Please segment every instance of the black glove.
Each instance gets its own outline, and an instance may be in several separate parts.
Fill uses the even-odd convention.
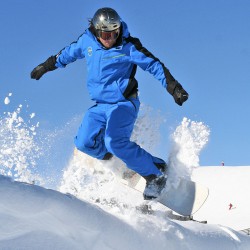
[[[39,80],[43,75],[49,71],[52,71],[58,68],[55,66],[56,62],[56,56],[50,56],[45,62],[40,64],[36,67],[35,67],[31,73],[31,78],[34,79]]]
[[[187,100],[189,96],[187,92],[185,91],[180,83],[177,83],[179,82],[175,80],[170,82],[167,85],[167,91],[173,96],[175,101],[178,105],[182,106],[183,103]]]

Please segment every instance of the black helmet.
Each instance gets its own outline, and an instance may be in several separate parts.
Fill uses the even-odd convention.
[[[118,29],[121,25],[121,19],[117,12],[114,9],[106,7],[104,8],[98,9],[94,15],[92,21],[93,27],[94,25],[95,30],[98,30],[108,32]]]

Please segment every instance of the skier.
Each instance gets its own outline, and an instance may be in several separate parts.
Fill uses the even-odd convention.
[[[88,75],[87,82],[88,90],[92,100],[97,103],[87,111],[85,115],[75,138],[75,145],[77,149],[93,157],[103,160],[108,160],[114,155],[126,163],[127,167],[136,172],[146,179],[146,186],[143,195],[145,199],[154,199],[159,196],[166,183],[166,165],[165,161],[152,155],[130,140],[134,124],[139,110],[140,102],[138,96],[138,83],[135,77],[137,66],[153,75],[173,97],[176,103],[181,106],[188,98],[188,94],[161,61],[157,58],[144,47],[142,45],[139,39],[131,36],[126,24],[114,9],[105,7],[97,10],[93,17],[89,22],[89,26],[79,38],[68,46],[61,50],[58,54],[51,56],[44,62],[35,67],[31,73],[31,78],[38,80],[46,73],[54,70],[58,68],[64,68],[68,64],[80,59],[85,58],[87,62]]]

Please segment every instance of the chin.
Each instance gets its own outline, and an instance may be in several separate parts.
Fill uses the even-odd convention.
[[[101,42],[104,47],[110,49],[108,48],[112,48],[112,46],[116,43],[114,42],[106,43],[102,41]]]

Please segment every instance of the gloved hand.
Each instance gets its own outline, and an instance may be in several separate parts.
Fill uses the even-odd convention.
[[[167,91],[173,96],[176,103],[180,106],[187,100],[189,96],[187,92],[184,90],[182,86],[178,81],[174,80],[174,81],[169,82],[167,86]]]
[[[56,62],[56,56],[51,56],[44,62],[40,64],[36,67],[35,67],[31,73],[31,78],[34,79],[39,80],[43,75],[49,71],[52,71],[58,68],[55,66]]]

